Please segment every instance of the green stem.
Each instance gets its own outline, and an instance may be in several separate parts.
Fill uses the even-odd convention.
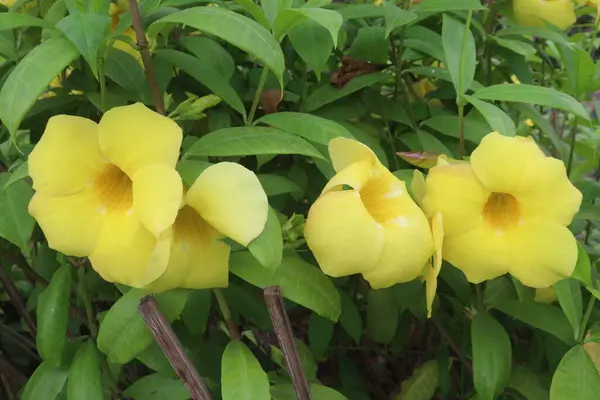
[[[264,67],[260,77],[260,79],[254,98],[248,118],[246,121],[246,127],[252,124],[260,99],[269,71],[268,68]]]
[[[81,266],[77,268],[78,272],[78,277],[80,288],[80,295],[85,307],[86,316],[90,333],[93,338],[97,338],[98,332],[93,312],[93,307],[91,299],[88,290],[85,278],[85,266]]]
[[[459,96],[464,93],[467,89],[463,89],[464,82],[462,80],[462,72],[464,69],[464,65],[465,59],[464,55],[469,35],[466,34],[469,32],[472,19],[473,12],[471,8],[468,12],[466,22],[465,29],[465,33],[463,34],[463,38],[461,46],[460,65],[460,69],[458,88],[457,99],[457,103],[459,100]]]
[[[299,111],[304,112],[306,108],[306,100],[308,96],[307,94],[308,90],[308,67],[305,65],[302,72],[302,80],[301,95]]]
[[[595,296],[590,294],[590,300],[580,326],[579,340],[577,341],[582,342],[585,336],[586,328],[590,317],[594,307],[595,301],[596,300]]]
[[[464,104],[461,102],[458,106],[458,112],[460,128],[459,145],[459,149],[460,157],[463,158],[466,154],[465,142],[464,133],[465,126],[464,115]]]
[[[98,59],[98,74],[100,87],[100,91],[101,107],[103,112],[107,111],[106,110],[106,85],[105,68],[105,64],[103,56]]]
[[[570,176],[573,164],[576,139],[578,126],[577,122],[575,122],[572,128],[571,132],[570,145],[570,149],[569,156],[567,164],[567,176]]]
[[[224,319],[227,324],[230,335],[232,339],[239,339],[241,336],[238,328],[232,318],[230,309],[224,296],[221,289],[214,289],[214,292],[219,308]]]

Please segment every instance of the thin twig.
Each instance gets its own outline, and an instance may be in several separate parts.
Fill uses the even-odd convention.
[[[281,294],[281,290],[279,286],[265,287],[263,292],[265,300],[278,341],[285,359],[286,363],[298,400],[310,400],[311,398],[307,379],[303,370],[301,362],[295,344],[288,315]]]
[[[232,339],[239,340],[241,338],[239,329],[233,320],[231,314],[229,307],[225,298],[221,290],[219,289],[214,289],[215,296],[220,310],[226,323],[227,323],[229,333]]]
[[[26,322],[30,329],[30,334],[35,340],[36,334],[36,326],[32,318],[24,304],[20,296],[15,287],[11,281],[6,274],[3,268],[0,265],[0,281],[7,291],[8,295],[16,309]]]
[[[10,382],[18,388],[24,385],[27,381],[27,377],[18,369],[14,366],[7,360],[0,355],[0,371],[10,376]]]
[[[86,265],[78,266],[78,277],[80,288],[80,296],[82,301],[84,305],[86,316],[88,322],[88,326],[90,333],[93,338],[97,338],[98,330],[95,321],[92,302],[90,296],[86,280],[86,276],[85,272]]]
[[[36,349],[36,345],[31,340],[16,332],[6,325],[0,323],[0,335],[3,335],[7,340],[12,342],[17,346],[21,348],[35,360],[40,360],[39,355],[35,353],[32,349]]]
[[[454,341],[441,325],[433,318],[430,318],[431,321],[439,332],[444,340],[450,347],[454,352],[465,367],[472,373],[473,371],[472,365],[465,359],[462,353],[459,348]]]
[[[165,109],[156,74],[149,49],[141,16],[137,0],[129,0],[130,11],[132,15],[133,26],[136,34],[136,40],[138,48],[141,54],[147,80],[149,84],[157,112],[165,116]]]
[[[147,324],[154,338],[159,345],[175,371],[190,393],[193,400],[212,400],[211,394],[199,375],[189,357],[185,352],[181,343],[174,332],[170,324],[165,316],[161,311],[157,301],[151,296],[145,296],[140,302],[138,309],[141,315]]]

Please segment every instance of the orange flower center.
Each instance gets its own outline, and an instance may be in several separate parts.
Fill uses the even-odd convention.
[[[132,181],[123,171],[113,164],[108,164],[96,178],[93,183],[93,189],[96,197],[101,205],[100,212],[104,213],[108,211],[121,211],[130,209],[133,204],[133,198]]]
[[[483,214],[486,222],[496,229],[499,230],[516,226],[519,222],[520,216],[519,206],[517,200],[512,195],[505,193],[501,193],[493,192],[488,198],[483,210]]]

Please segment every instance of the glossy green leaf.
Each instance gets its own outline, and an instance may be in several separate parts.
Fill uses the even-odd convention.
[[[306,64],[307,69],[313,70],[318,77],[320,77],[321,71],[325,68],[333,50],[334,44],[328,33],[326,28],[310,19],[306,19],[294,25],[288,32],[288,37],[294,49]]]
[[[226,347],[222,357],[221,382],[221,391],[223,400],[260,400],[269,398],[269,381],[260,364],[250,350],[240,340],[232,340]]]
[[[389,41],[385,35],[385,30],[383,27],[375,26],[367,26],[359,29],[356,38],[355,38],[349,51],[349,55],[355,59],[377,64],[385,64],[389,57]]]
[[[45,91],[49,83],[70,63],[79,56],[78,50],[64,37],[53,37],[38,45],[23,58],[9,76],[0,91],[0,119],[12,134],[15,135],[22,120],[41,94]]]
[[[312,400],[347,400],[349,399],[340,393],[329,387],[313,383],[309,387]],[[271,386],[270,391],[272,400],[294,400],[297,398],[296,392],[292,384],[279,384]]]
[[[268,218],[265,226],[263,232],[248,245],[248,249],[252,254],[265,268],[272,269],[276,269],[281,265],[283,254],[283,242],[282,229],[278,219],[277,215],[273,209],[269,208]]]
[[[263,123],[275,128],[295,134],[313,142],[325,145],[328,145],[330,140],[337,137],[342,137],[354,139],[354,136],[342,125],[327,119],[313,115],[296,112],[281,112],[266,115],[256,121],[254,124]]]
[[[563,161],[568,160],[569,154],[569,146],[563,142],[548,119],[541,114],[537,109],[537,108],[529,104],[514,104],[515,108],[526,118],[530,118],[536,127],[540,129],[543,134],[550,140],[555,149],[557,149],[558,153]]]
[[[500,323],[488,314],[484,312],[480,312],[476,314],[471,323],[472,348],[473,360],[473,376],[475,388],[478,394],[482,400],[493,400],[502,392],[507,384],[510,377],[512,364],[512,350],[510,340],[506,332]]]
[[[284,9],[292,7],[293,0],[260,0],[261,7],[263,11],[270,23],[272,25],[278,14]]]
[[[69,374],[68,369],[57,369],[51,366],[47,363],[43,361],[36,369],[27,382],[20,400],[38,400],[42,399],[47,400],[53,400],[57,399],[64,386]]]
[[[95,345],[93,341],[89,341],[79,348],[74,358],[70,369],[67,387],[67,400],[76,400],[80,399],[93,400],[104,400],[103,388],[99,355]]]
[[[70,14],[56,25],[79,51],[88,63],[91,70],[97,77],[97,60],[98,52],[104,41],[109,31],[111,24],[111,18],[95,13],[90,13],[80,12],[78,13]]]
[[[233,0],[238,4],[244,8],[254,19],[267,29],[270,29],[270,23],[262,9],[252,0]]]
[[[431,360],[422,364],[415,369],[411,377],[401,383],[400,393],[394,398],[397,400],[431,400],[435,394],[438,384],[439,379],[438,364],[436,360]]]
[[[524,367],[518,366],[513,366],[509,382],[507,386],[521,394],[526,400],[549,400],[549,388],[543,384],[537,375]]]
[[[212,132],[204,136],[193,144],[184,157],[195,156],[239,156],[265,154],[299,154],[324,159],[324,156],[313,146],[303,139],[293,134],[278,129],[263,127],[252,127],[243,127],[227,128]]]
[[[27,256],[30,252],[29,245],[29,240],[31,236],[35,225],[35,221],[28,211],[28,204],[33,195],[33,190],[25,181],[21,180],[16,181],[12,184],[8,185],[14,175],[9,173],[0,173],[0,211],[0,236],[19,247]]]
[[[586,110],[577,100],[566,94],[555,90],[551,88],[522,84],[499,84],[483,88],[475,92],[472,96],[479,99],[501,101],[524,103],[531,103],[559,109],[572,113],[589,121],[589,116]]]
[[[213,291],[208,289],[199,289],[192,292],[181,315],[181,319],[189,331],[194,334],[203,334],[206,328],[210,312],[213,296]]]
[[[593,362],[582,345],[577,345],[567,352],[561,360],[553,376],[550,391],[550,399],[555,400],[592,400],[597,399],[600,388],[600,377]]]
[[[464,24],[446,14],[443,15],[442,36],[442,40],[445,58],[450,75],[456,91],[459,95],[464,93],[470,87],[474,77],[476,65],[476,49],[474,39],[470,29]]]
[[[576,265],[573,272],[571,276],[576,279],[582,282],[587,286],[592,286],[591,268],[590,259],[584,247],[578,242],[577,244],[578,248],[578,257]]]
[[[283,88],[283,74],[285,67],[284,57],[279,45],[267,29],[255,21],[221,7],[193,7],[164,17],[153,23],[149,28],[149,34],[154,36],[164,23],[174,23],[185,24],[209,34],[214,35],[249,53],[267,66],[277,78]]]
[[[112,48],[108,53],[105,63],[105,71],[106,75],[129,93],[134,99],[148,102],[149,94],[149,87],[146,80],[144,71],[137,60],[130,54],[120,50]]]
[[[342,310],[339,320],[342,327],[355,342],[359,344],[363,332],[362,319],[355,302],[346,292],[339,290]]]
[[[559,46],[560,52],[569,78],[568,81],[571,87],[571,93],[577,98],[582,98],[582,96],[587,95],[596,90],[594,86],[594,77],[596,69],[594,61],[587,50],[577,46]]]
[[[166,376],[159,374],[152,374],[143,377],[135,382],[124,391],[124,395],[133,400],[186,400],[191,398],[188,390],[180,379]]]
[[[419,129],[416,133],[419,142],[423,151],[430,153],[440,154],[444,154],[450,156],[454,156],[451,150],[435,136],[426,131]]]
[[[235,64],[233,58],[230,53],[226,50],[215,40],[201,36],[188,36],[181,39],[181,44],[201,61],[203,65],[203,69],[210,70],[216,70],[226,79],[230,79],[234,72],[235,68]]]
[[[208,162],[195,160],[183,160],[177,163],[176,170],[180,175],[184,184],[191,186],[196,180],[204,170],[211,166],[212,164]]]
[[[344,20],[348,20],[366,18],[375,18],[384,16],[384,9],[381,7],[374,4],[349,4],[341,8],[337,11],[343,16]]]
[[[37,328],[36,343],[37,349],[43,360],[50,366],[57,367],[61,365],[63,355],[63,351],[66,341],[67,327],[69,316],[70,299],[72,278],[70,265],[62,265],[53,275],[48,286],[40,295],[38,300],[37,319]]]
[[[577,280],[570,278],[566,278],[556,283],[554,287],[558,301],[569,322],[573,328],[574,334],[574,339],[578,339],[579,335],[581,321],[583,314],[583,309],[581,289],[579,282]]]
[[[385,1],[383,3],[385,22],[385,37],[387,38],[395,29],[406,25],[413,21],[417,18],[417,15],[413,12],[399,8],[392,2]]]
[[[549,40],[558,44],[567,45],[571,45],[570,41],[563,32],[559,32],[555,30],[546,29],[537,27],[523,26],[512,26],[512,27],[505,29],[499,31],[496,35],[500,37],[511,37],[522,38],[522,36],[535,37],[543,38]]]
[[[280,286],[284,297],[301,305],[313,311],[326,318],[337,321],[341,312],[341,307],[339,293],[329,278],[316,267],[307,263],[297,257],[284,256],[281,266],[274,271],[266,269],[248,252],[237,252],[230,255],[230,268],[231,272],[252,285],[262,288],[275,285]]]
[[[0,13],[0,31],[6,30],[10,30],[23,27],[39,27],[47,29],[54,29],[54,25],[46,20],[40,19],[24,13]]]
[[[388,289],[370,290],[367,296],[367,328],[370,335],[375,342],[385,344],[389,344],[392,340],[395,334],[397,328],[399,317],[399,311],[396,305],[396,298],[393,289],[389,288]]]
[[[312,313],[309,320],[309,326],[308,335],[310,348],[317,360],[324,356],[328,349],[333,336],[334,328],[334,323],[330,320],[322,317],[317,314]]]
[[[28,169],[28,163],[29,162],[25,161],[17,166],[17,167],[12,169],[11,174],[7,181],[4,184],[2,188],[4,190],[14,183],[25,178],[29,176]],[[2,179],[1,174],[0,176],[0,182]]]
[[[516,126],[510,117],[500,108],[492,104],[467,95],[462,96],[479,111],[493,130],[501,133],[507,136],[514,136],[516,133]]]
[[[301,194],[302,190],[295,182],[284,176],[275,174],[258,174],[257,176],[267,196],[275,196],[288,193]]]
[[[459,11],[472,9],[473,10],[481,10],[486,8],[477,0],[454,0],[450,1],[444,0],[423,0],[411,9],[416,12],[436,12]]]
[[[145,350],[137,355],[136,358],[145,365],[152,370],[160,373],[166,376],[177,376],[173,368],[160,347],[154,340]],[[191,330],[190,328],[190,333],[196,333]],[[183,313],[182,316],[183,319]]]
[[[274,37],[280,42],[285,37],[294,26],[305,19],[309,19],[326,28],[333,42],[334,46],[337,46],[338,34],[343,22],[342,16],[336,11],[319,8],[293,8],[281,10],[278,14],[273,23]]]
[[[320,87],[311,93],[308,97],[305,104],[306,110],[308,113],[334,101],[345,97],[353,93],[366,87],[372,86],[384,80],[389,78],[389,76],[383,73],[373,73],[371,74],[362,75],[353,79],[342,88],[337,88],[328,83]]]

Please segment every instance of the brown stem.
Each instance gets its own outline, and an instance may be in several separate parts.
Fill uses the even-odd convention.
[[[139,312],[147,324],[154,338],[159,345],[175,371],[190,393],[193,400],[212,400],[211,394],[199,375],[190,359],[185,352],[181,343],[174,332],[170,324],[165,316],[161,311],[159,305],[153,296],[145,296],[141,300],[138,308]]]
[[[13,343],[17,346],[21,348],[33,358],[36,360],[40,360],[40,357],[31,349],[36,349],[35,343],[29,339],[11,329],[9,326],[0,323],[0,336],[4,336],[7,340]]]
[[[472,374],[473,371],[472,365],[464,358],[462,353],[459,348],[454,341],[441,325],[434,319],[430,319],[444,340],[450,347],[452,349],[459,359]]]
[[[26,322],[30,329],[30,334],[35,340],[36,332],[36,326],[30,314],[29,313],[15,287],[11,281],[6,274],[1,265],[0,268],[0,281],[7,291],[8,295],[16,309]]]
[[[143,24],[137,0],[129,0],[130,11],[132,15],[133,25],[136,35],[136,40],[138,48],[141,54],[147,80],[149,84],[157,112],[165,116],[165,109],[162,95],[159,86],[151,55],[149,51]]]
[[[291,376],[293,384],[298,400],[311,400],[309,387],[307,379],[303,370],[299,355],[295,345],[288,314],[287,314],[279,286],[271,286],[265,288],[263,292],[265,300],[275,332],[287,365],[288,371]]]
[[[18,388],[23,386],[27,381],[27,377],[18,369],[0,355],[0,371],[7,375],[12,379],[8,380],[15,386],[12,387]]]

